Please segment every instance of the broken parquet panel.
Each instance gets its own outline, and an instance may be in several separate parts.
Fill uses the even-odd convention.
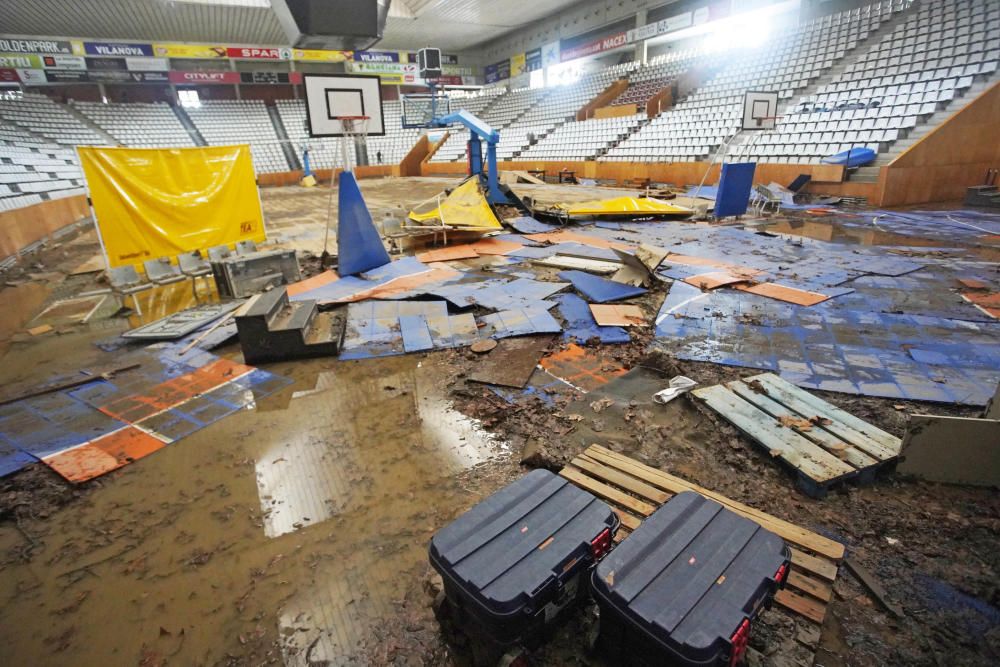
[[[616,539],[618,543],[640,525],[643,520],[674,495],[688,490],[700,493],[782,537],[789,546],[792,554],[792,569],[784,589],[775,598],[776,607],[822,625],[828,603],[832,596],[832,586],[845,551],[843,545],[799,526],[752,508],[598,445],[592,445],[562,470],[561,475],[578,486],[609,502],[623,523]]]

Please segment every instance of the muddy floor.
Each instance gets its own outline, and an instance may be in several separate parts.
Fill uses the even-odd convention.
[[[904,616],[894,617],[842,567],[814,657],[814,639],[770,611],[766,631],[753,637],[752,665],[992,665],[1000,662],[1000,497],[996,492],[906,481],[887,471],[873,486],[838,488],[822,501],[798,493],[790,475],[714,416],[684,397],[663,407],[639,396],[595,412],[588,398],[565,391],[550,402],[522,397],[510,402],[467,378],[482,360],[465,350],[353,362],[322,359],[267,366],[295,383],[147,458],[90,482],[73,486],[39,463],[0,481],[0,665],[118,665],[453,665],[453,650],[443,642],[430,605],[440,585],[427,563],[426,547],[434,531],[532,465],[555,469],[595,442],[848,544],[849,556],[873,573]],[[103,359],[95,342],[195,302],[189,288],[154,291],[141,297],[144,316],[114,316],[118,304],[103,303],[86,324],[35,317],[53,299],[102,287],[99,273],[69,274],[99,252],[93,232],[84,231],[34,256],[8,275],[0,296],[6,312],[0,327],[0,382],[7,388],[36,385]],[[261,192],[270,236],[283,244],[317,256],[322,250],[330,199],[329,189],[281,188]],[[704,384],[750,375],[753,371],[676,360],[648,352],[648,339],[601,349],[611,365],[666,379],[680,372]],[[616,662],[591,651],[597,611],[588,605],[530,657],[538,665],[610,665]],[[389,179],[361,183],[374,219],[397,215],[454,182],[443,179]],[[900,436],[909,411],[973,416],[974,410],[820,393],[822,397]],[[239,360],[238,344],[216,352]],[[33,335],[26,330],[49,322],[52,330]]]

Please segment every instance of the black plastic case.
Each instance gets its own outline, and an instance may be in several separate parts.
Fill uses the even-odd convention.
[[[546,470],[535,470],[482,501],[431,538],[430,562],[443,578],[450,618],[468,638],[484,643],[490,650],[477,653],[476,662],[481,664],[497,660],[508,648],[529,646],[588,590],[587,580],[580,577],[589,572],[594,562],[609,550],[620,522],[610,507],[585,491]],[[491,658],[480,659],[483,652]]]
[[[592,588],[600,609],[600,648],[616,657],[617,664],[715,666],[740,664],[744,656],[752,622],[784,583],[790,566],[790,552],[781,538],[696,492],[681,492],[650,516],[592,571]]]

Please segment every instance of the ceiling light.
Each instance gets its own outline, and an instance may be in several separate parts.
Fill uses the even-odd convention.
[[[269,8],[271,4],[270,0],[171,0],[176,3],[195,4],[208,5],[229,6],[240,7],[250,7]]]

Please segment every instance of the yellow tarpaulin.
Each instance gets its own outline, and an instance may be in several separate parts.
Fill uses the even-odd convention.
[[[419,213],[414,211],[409,212],[409,218],[418,223],[425,223],[436,220],[447,226],[462,228],[489,229],[502,229],[502,225],[496,217],[481,190],[477,177],[471,177],[455,189],[436,207],[431,210]]]
[[[616,198],[578,203],[557,205],[558,209],[564,210],[570,216],[628,215],[633,216],[664,215],[691,215],[694,211],[685,207],[670,204],[662,200],[646,197],[642,198],[625,196]]]
[[[146,260],[246,240],[262,241],[266,238],[249,145],[232,146],[162,149],[82,147],[78,149],[102,240],[111,267],[140,263]]]

